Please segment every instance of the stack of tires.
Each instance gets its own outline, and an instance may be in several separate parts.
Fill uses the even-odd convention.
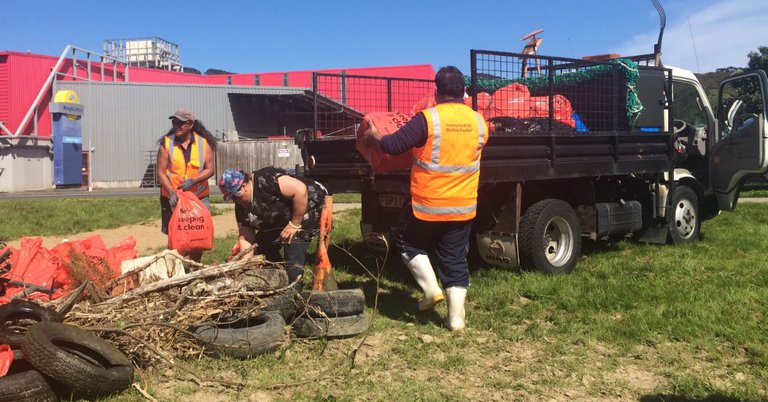
[[[308,338],[326,337],[331,338],[345,337],[360,334],[369,328],[372,318],[364,312],[365,300],[362,290],[358,289],[345,289],[325,291],[305,292],[300,293],[300,301],[306,308],[306,313],[295,319],[292,325],[294,333],[299,337]]]
[[[286,341],[285,331],[286,323],[291,321],[297,311],[296,292],[290,288],[284,291],[271,296],[259,299],[259,304],[252,309],[259,313],[251,315],[221,314],[192,329],[198,341],[210,356],[227,356],[240,359],[246,359],[274,351]],[[287,288],[289,283],[286,272],[281,269],[260,268],[242,273],[235,279],[250,291],[267,291]]]
[[[110,395],[128,388],[133,381],[134,371],[132,362],[109,342],[88,331],[62,323],[59,315],[33,302],[21,300],[16,300],[0,307],[0,342],[10,345],[14,352],[14,357],[7,375],[0,378],[0,401],[55,401],[62,397],[69,399],[76,398],[98,398]]]

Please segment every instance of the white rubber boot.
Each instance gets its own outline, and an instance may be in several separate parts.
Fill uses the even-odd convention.
[[[432,309],[439,303],[444,300],[444,296],[440,288],[434,271],[427,255],[423,254],[418,254],[406,264],[416,281],[423,291],[423,297],[418,304],[418,308],[422,311]]]
[[[467,291],[466,287],[454,286],[446,289],[448,309],[448,315],[446,321],[447,327],[452,331],[459,331],[465,329],[465,309],[464,307]]]

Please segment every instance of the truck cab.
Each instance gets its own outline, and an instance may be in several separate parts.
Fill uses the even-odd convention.
[[[720,83],[715,105],[711,105],[704,90],[692,72],[671,66],[672,73],[674,111],[673,128],[676,151],[674,180],[690,187],[696,191],[701,201],[700,214],[705,219],[713,216],[722,211],[731,211],[735,208],[742,185],[747,179],[764,177],[768,169],[766,154],[768,143],[765,131],[766,113],[765,102],[766,74],[761,69],[729,77]]]

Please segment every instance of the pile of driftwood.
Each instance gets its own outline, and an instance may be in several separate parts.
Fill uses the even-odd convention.
[[[204,265],[182,258],[184,265],[195,270],[187,274],[160,280],[139,286],[112,297],[105,296],[128,283],[152,262],[137,267],[104,285],[97,287],[90,283],[84,283],[68,297],[51,302],[60,311],[68,311],[63,322],[99,332],[101,337],[108,339],[140,367],[147,368],[174,362],[175,358],[200,356],[204,351],[204,346],[194,333],[194,328],[204,324],[238,317],[258,315],[264,298],[294,291],[291,284],[275,288],[272,279],[259,274],[284,270],[283,265],[266,261],[261,255],[250,258],[211,266]]]

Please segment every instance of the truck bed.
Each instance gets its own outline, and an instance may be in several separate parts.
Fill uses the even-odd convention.
[[[672,134],[666,130],[672,126],[672,107],[665,99],[671,88],[671,70],[651,66],[642,66],[627,58],[600,62],[479,50],[471,50],[471,69],[467,85],[474,109],[483,114],[489,122],[491,133],[481,159],[481,183],[521,182],[584,177],[658,174],[672,170],[675,153]],[[305,161],[305,174],[326,184],[335,192],[360,191],[364,183],[376,178],[407,176],[407,171],[374,176],[369,164],[355,149],[354,131],[360,120],[341,114],[318,114],[315,118],[314,132],[341,133],[345,135],[306,138],[302,145]],[[374,111],[413,113],[410,107],[435,91],[430,80],[421,80],[321,74],[315,76],[314,88],[319,95],[330,96],[342,89],[344,102],[362,114]],[[527,72],[520,69],[526,62],[529,67]]]
[[[482,155],[481,166],[481,183],[502,182],[519,182],[580,177],[637,174],[653,174],[672,170],[672,150],[670,134],[650,133],[632,134],[622,132],[609,134],[495,135],[491,135]],[[369,163],[355,150],[355,139],[351,137],[336,137],[304,142],[305,150],[315,163],[305,173],[330,187],[335,192],[360,192],[364,179],[374,178]],[[377,176],[408,176],[407,170]]]

